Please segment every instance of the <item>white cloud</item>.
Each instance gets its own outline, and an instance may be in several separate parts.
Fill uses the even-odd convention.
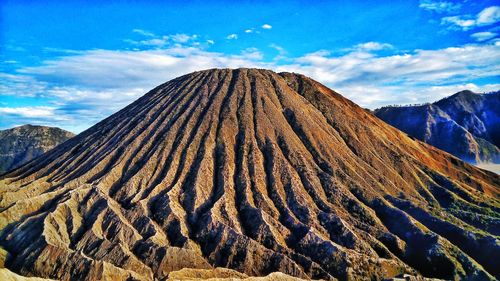
[[[229,55],[213,52],[209,52],[193,47],[173,47],[162,50],[124,51],[104,50],[94,50],[81,52],[44,62],[42,66],[18,69],[18,75],[0,73],[0,100],[2,95],[12,95],[53,101],[51,111],[57,114],[51,116],[35,111],[36,116],[20,115],[19,109],[9,111],[6,116],[8,109],[3,110],[2,121],[14,124],[21,122],[59,126],[75,132],[83,130],[127,105],[154,87],[181,75],[202,69],[217,68],[259,67],[264,68],[272,68],[268,64],[262,63],[262,53],[254,48],[245,49],[239,55]],[[4,103],[4,107],[10,106]]]
[[[145,36],[152,37],[156,36],[155,35],[154,33],[140,29],[133,29],[132,32]]]
[[[476,25],[476,21],[472,19],[464,19],[458,16],[449,16],[451,17],[446,17],[442,18],[441,23],[442,24],[450,24],[453,26],[457,26],[461,27],[464,31],[468,30],[474,26]]]
[[[500,21],[500,7],[498,6],[493,6],[487,8],[483,10],[478,14],[477,19],[476,21],[478,25],[486,25],[493,24],[499,21]]]
[[[443,1],[421,0],[419,6],[421,8],[425,10],[434,11],[438,13],[449,12],[453,12],[458,10],[461,6],[461,5],[462,4],[445,1],[444,1]]]
[[[181,43],[185,43],[191,40],[196,40],[198,37],[198,35],[194,34],[195,35],[179,34],[175,34],[168,37],[174,42]]]
[[[195,34],[191,35],[187,34],[177,34],[158,36],[152,33],[138,29],[134,29],[133,31],[144,36],[148,37],[148,39],[140,40],[138,41],[129,39],[123,40],[133,45],[142,46],[163,47],[169,45],[174,45],[176,44],[181,45],[189,43],[193,45],[200,44],[196,41],[199,39],[199,36]]]
[[[1,129],[5,129],[14,127],[16,125],[29,124],[44,125],[65,127],[69,130],[68,123],[69,120],[63,114],[61,115],[57,113],[57,108],[50,106],[28,106],[24,107],[0,107],[0,117],[2,120],[3,127]],[[85,129],[83,126],[80,130]]]
[[[168,40],[168,38],[153,38],[155,39],[142,40],[138,42],[139,45],[152,46],[163,46],[167,44]]]
[[[398,53],[392,48],[393,55],[377,52],[382,48],[391,48],[386,43],[368,42],[354,46],[341,55],[322,50],[297,57],[286,57],[286,51],[280,46],[273,44],[268,47],[277,49],[280,59],[264,63],[262,54],[257,48],[249,48],[236,55],[231,55],[204,50],[199,47],[185,46],[172,46],[159,50],[122,51],[110,50],[99,50],[81,51],[43,62],[40,66],[20,68],[17,75],[1,74],[0,95],[22,95],[28,97],[40,97],[54,101],[44,113],[38,112],[36,117],[24,117],[6,109],[8,105],[3,105],[4,118],[9,117],[12,124],[17,124],[23,120],[50,123],[75,131],[80,131],[128,104],[154,87],[181,75],[202,69],[222,68],[254,67],[302,73],[324,83],[364,107],[374,108],[389,104],[414,103],[432,101],[466,88],[480,92],[500,89],[500,84],[479,85],[470,83],[476,79],[490,79],[500,76],[500,43],[479,44],[434,50],[416,50],[406,53]]]
[[[207,43],[211,45],[215,44],[215,41],[213,40],[206,40]]]
[[[273,59],[274,61],[283,60],[281,59],[286,59],[287,51],[282,47],[276,44],[273,43],[268,46],[274,49],[278,52],[278,56],[277,54]]]
[[[262,33],[260,32],[262,31],[258,30],[257,29],[252,27],[252,28],[245,29],[244,32],[247,34],[253,33],[258,34]]]
[[[354,101],[361,106],[373,109],[388,105],[401,105],[418,104],[434,102],[458,92],[466,89],[479,93],[496,91],[500,90],[500,84],[488,84],[479,86],[473,83],[459,83],[459,84],[418,87],[411,87],[403,85],[394,86],[384,85],[378,85],[375,87],[371,87],[351,85],[335,88],[335,90]]]
[[[430,101],[436,98],[431,87],[454,87],[457,89],[469,84],[472,79],[499,77],[500,73],[500,53],[497,45],[489,45],[472,45],[434,50],[416,50],[410,53],[382,56],[369,52],[355,49],[353,51],[341,56],[332,56],[328,51],[318,51],[295,59],[293,64],[276,67],[278,71],[290,71],[302,73],[323,82],[360,105],[371,108],[378,107],[386,104],[415,103]],[[485,90],[479,86],[472,89],[479,91],[489,91],[495,88],[500,89],[500,84],[494,84]],[[455,93],[450,90],[445,95]]]
[[[366,85],[377,83],[431,83],[445,79],[449,82],[452,80],[473,79],[478,77],[500,75],[500,53],[497,46],[491,45],[480,46],[470,45],[469,46],[457,47],[434,50],[417,50],[411,53],[386,56],[378,56],[370,52],[354,51],[339,57],[330,56],[326,51],[312,53],[296,59],[303,71],[325,82],[341,85],[354,82]]]
[[[471,37],[475,39],[475,40],[480,42],[488,40],[497,36],[497,33],[486,31],[488,32],[479,32],[471,34]]]
[[[262,27],[264,29],[270,29],[273,27],[271,25],[267,24],[263,24]]]
[[[92,89],[107,89],[138,88],[147,89],[181,75],[197,70],[215,67],[235,67],[249,65],[263,64],[255,60],[255,52],[247,52],[240,55],[225,55],[221,53],[210,52],[194,47],[172,47],[167,49],[157,50],[127,51],[103,50],[93,50],[81,52],[77,55],[64,57],[44,62],[42,66],[21,68],[18,72],[35,78],[39,81],[49,81],[53,84],[77,85]]]
[[[56,126],[75,132],[79,132],[84,130],[104,117],[102,112],[97,112],[93,110],[80,110],[73,115],[69,114],[65,109],[54,106],[29,106],[25,107],[0,107],[0,118],[2,119],[4,126],[0,129],[5,129],[13,127],[16,125],[28,124],[52,126]]]
[[[338,86],[351,83],[370,85],[374,83],[399,82],[411,83],[438,82],[443,79],[447,81],[473,79],[487,76],[492,77],[500,74],[500,53],[497,45],[472,45],[434,50],[417,50],[411,53],[380,56],[364,49],[355,48],[350,52],[341,56],[333,56],[327,51],[319,51],[295,58],[288,58],[289,64],[279,65],[261,62],[262,55],[255,47],[244,50],[241,55],[227,55],[220,53],[206,51],[192,47],[171,48],[162,50],[128,51],[95,50],[82,52],[78,55],[64,57],[46,62],[41,66],[18,69],[25,76],[46,83],[56,84],[60,82],[72,85],[81,85],[91,89],[111,89],[133,88],[147,89],[180,75],[196,70],[217,67],[256,66],[287,70],[295,70],[309,75],[321,81]]]
[[[33,107],[0,107],[0,115],[14,115],[24,117],[48,117],[53,116],[56,114],[54,112],[56,108],[54,107],[40,106],[37,106]]]
[[[258,61],[263,59],[263,54],[256,48],[251,47],[253,48],[248,48],[242,51],[241,53],[244,58],[250,60]]]
[[[386,43],[373,42],[372,40],[372,42],[368,42],[359,44],[355,46],[357,49],[369,51],[373,51],[385,49],[390,49],[394,47],[390,44]]]
[[[471,15],[455,16],[445,17],[441,19],[441,24],[446,25],[451,25],[451,27],[459,27],[463,30],[466,31],[474,27],[481,26],[485,26],[489,25],[494,24],[500,21],[500,6],[492,6],[484,9],[474,17],[470,16]]]
[[[7,95],[11,96],[14,95],[22,97],[33,97],[38,94],[42,94],[46,88],[46,82],[37,81],[36,79],[30,76],[24,75],[19,75],[3,73],[0,72],[0,95]]]
[[[63,83],[73,85],[81,85],[93,89],[151,88],[174,77],[196,70],[217,67],[257,66],[278,69],[296,69],[321,81],[338,85],[348,83],[367,84],[396,81],[410,83],[435,82],[441,79],[451,80],[472,79],[488,76],[493,77],[500,74],[500,53],[497,45],[471,45],[434,50],[417,50],[407,54],[381,55],[369,52],[387,44],[370,42],[360,45],[366,48],[354,48],[345,55],[333,56],[327,51],[319,51],[294,58],[288,58],[289,63],[285,65],[278,65],[262,62],[262,54],[255,48],[246,48],[239,56],[206,51],[193,47],[174,47],[162,50],[128,51],[93,50],[44,62],[41,66],[24,68],[17,70],[26,77],[51,84]],[[280,46],[269,45],[279,51],[284,51]],[[27,78],[22,79],[16,75],[22,85]]]
[[[234,39],[238,39],[238,35],[236,34],[230,34],[225,38],[230,40]]]

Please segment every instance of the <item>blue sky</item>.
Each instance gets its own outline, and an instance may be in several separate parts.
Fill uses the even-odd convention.
[[[389,104],[421,103],[436,100],[466,88],[480,92],[500,90],[500,4],[496,1],[225,1],[17,1],[2,0],[0,7],[0,129],[27,123],[57,126],[76,132],[82,131],[131,102],[155,86],[185,73],[215,67],[258,67],[303,73],[325,84],[364,107],[375,108]]]

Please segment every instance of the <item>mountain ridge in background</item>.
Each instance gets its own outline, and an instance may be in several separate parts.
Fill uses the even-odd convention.
[[[67,140],[75,135],[72,133],[56,127],[52,127],[27,124],[9,129],[4,130],[0,130],[0,174],[1,174],[20,166],[28,162]]]
[[[486,94],[479,94],[465,90],[431,104],[411,106],[393,106],[383,107],[374,111],[375,115],[395,127],[418,139],[444,150],[470,163],[495,163],[500,164],[500,91]]]
[[[404,273],[446,279],[493,280],[500,275],[496,261],[500,260],[500,247],[496,239],[500,232],[500,177],[493,173],[479,169],[427,144],[410,138],[335,92],[303,75],[258,69],[212,69],[181,76],[157,87],[128,106],[37,159],[0,178],[0,247],[7,252],[6,267],[17,274],[57,279],[163,280],[186,267],[199,269],[228,268],[252,276],[264,276],[277,270],[294,277],[334,280],[390,278]]]

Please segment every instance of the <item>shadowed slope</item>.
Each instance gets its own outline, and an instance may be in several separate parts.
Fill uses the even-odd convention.
[[[264,275],[276,271],[303,278],[343,279],[392,277],[403,272],[441,278],[493,279],[499,272],[493,261],[500,259],[499,234],[499,177],[471,166],[446,153],[410,138],[319,83],[300,75],[252,69],[222,70],[217,69],[192,73],[170,81],[154,89],[132,104],[52,151],[45,157],[5,176],[0,182],[0,226],[3,230],[0,243],[11,255],[6,264],[14,272],[67,280],[71,278],[94,280],[103,276],[147,280],[167,278],[169,272],[186,267],[200,268],[226,267],[251,275]]]
[[[391,107],[385,107],[375,110],[375,115],[390,124],[416,138],[437,147],[471,163],[480,163],[485,162],[500,163],[500,150],[498,146],[500,142],[500,92],[485,94],[478,94],[468,91],[462,91],[432,104],[413,106]]]

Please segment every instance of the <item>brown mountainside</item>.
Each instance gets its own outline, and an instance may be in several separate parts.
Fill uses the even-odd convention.
[[[186,267],[202,269],[221,267],[233,269],[250,276],[263,276],[275,271],[302,278],[345,279],[382,279],[405,273],[437,278],[483,280],[499,278],[500,236],[500,179],[498,175],[475,168],[446,153],[421,142],[413,140],[328,88],[302,75],[251,69],[214,69],[185,75],[157,87],[127,107],[53,150],[44,157],[6,175],[0,181],[0,246],[10,253],[5,266],[19,274],[66,280],[96,280],[104,278],[150,280],[168,278],[169,273]]]

